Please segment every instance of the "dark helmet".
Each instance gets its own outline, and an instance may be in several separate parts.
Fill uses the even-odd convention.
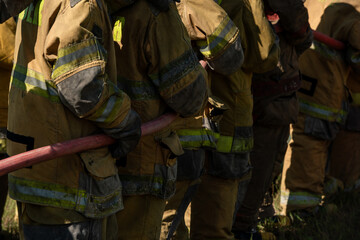
[[[0,23],[2,23],[4,22],[11,17],[13,17],[17,15],[34,1],[32,0],[0,0]]]

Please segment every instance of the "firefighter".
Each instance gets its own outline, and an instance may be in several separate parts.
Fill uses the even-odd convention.
[[[269,188],[272,181],[272,174],[279,152],[286,146],[289,135],[289,127],[290,123],[295,123],[298,113],[298,101],[295,93],[300,87],[300,76],[298,62],[298,58],[303,51],[310,47],[312,40],[312,32],[309,26],[308,19],[308,13],[301,0],[288,1],[288,2],[272,0],[264,1],[269,19],[277,28],[281,28],[281,32],[277,34],[279,38],[281,52],[278,65],[272,70],[263,74],[254,74],[252,84],[254,99],[254,108],[253,112],[254,120],[254,148],[250,155],[251,163],[253,167],[251,179],[243,201],[238,211],[233,230],[236,232],[235,236],[240,239],[250,239],[261,234],[256,232],[256,228],[259,215],[259,209],[263,201],[266,192]],[[273,210],[268,213],[271,216],[274,212]]]
[[[345,123],[349,110],[348,94],[345,85],[350,73],[354,68],[357,72],[359,68],[357,61],[360,49],[359,35],[360,31],[360,13],[351,5],[345,2],[337,3],[331,1],[313,2],[306,4],[309,11],[310,26],[318,31],[338,40],[349,43],[344,51],[334,49],[315,40],[311,48],[304,52],[300,59],[300,69],[302,73],[302,87],[299,91],[300,111],[297,123],[293,125],[290,162],[285,159],[281,185],[280,199],[281,214],[296,210],[306,215],[316,212],[324,194],[324,182],[329,149],[332,142],[339,133],[340,127]],[[314,15],[315,10],[325,9],[323,13]]]
[[[275,67],[278,60],[279,49],[272,29],[265,17],[262,1],[224,0],[218,2],[238,28],[244,53],[244,62],[241,68],[229,76],[213,71],[208,71],[212,95],[221,100],[228,109],[224,111],[220,111],[214,108],[215,112],[211,114],[210,119],[212,128],[219,136],[216,143],[216,149],[208,151],[208,158],[205,164],[205,172],[201,179],[201,184],[191,203],[191,224],[190,231],[191,239],[233,239],[232,227],[235,208],[237,200],[240,202],[250,176],[249,154],[253,146],[252,123],[252,107],[251,80],[253,72],[265,72]],[[218,112],[223,112],[222,116]]]
[[[7,143],[7,153],[11,156],[33,149],[63,141],[99,133],[104,133],[116,139],[115,143],[110,147],[104,147],[58,158],[9,173],[9,195],[18,202],[20,226],[25,239],[117,239],[117,227],[115,213],[123,208],[122,189],[115,161],[123,157],[136,145],[141,134],[140,119],[137,113],[131,109],[129,97],[117,87],[114,43],[112,39],[112,31],[104,0],[53,1],[38,0],[31,3],[24,11],[19,14],[16,35],[14,65],[10,83]]]
[[[243,61],[243,53],[239,31],[226,13],[217,3],[212,0],[184,0],[176,4],[178,10],[181,18],[192,41],[193,49],[197,52],[200,59],[206,61],[208,67],[215,71],[225,75],[229,75],[239,69]],[[176,233],[176,239],[189,239],[189,232],[184,221],[184,214],[187,204],[182,208],[183,202],[190,202],[198,186],[199,178],[202,173],[205,159],[205,149],[216,147],[216,137],[212,131],[210,126],[206,126],[206,119],[203,114],[189,119],[184,129],[177,130],[182,145],[184,149],[184,154],[178,157],[178,170],[175,195],[167,203],[163,218],[162,231],[162,235],[161,239],[165,239],[173,220],[175,216],[180,214],[181,221],[175,219],[174,224],[179,221],[180,225]],[[214,99],[210,96],[210,103]]]
[[[206,74],[191,46],[190,40],[178,14],[175,4],[171,2],[167,10],[142,0],[138,0],[111,15],[114,22],[113,32],[117,50],[116,55],[118,71],[119,86],[130,96],[133,108],[138,112],[143,122],[147,122],[167,112],[175,112],[180,116],[166,128],[151,135],[142,137],[138,145],[126,158],[119,162],[119,175],[123,185],[124,204],[125,209],[117,214],[117,218],[120,231],[119,239],[159,239],[160,235],[162,218],[166,202],[175,192],[175,187],[177,168],[177,157],[184,153],[176,130],[193,125],[194,120],[191,116],[199,115],[207,102],[207,95]]]
[[[6,158],[6,133],[7,119],[8,97],[8,93],[11,71],[13,64],[13,60],[15,41],[15,37],[16,23],[14,18],[10,18],[5,22],[0,25],[0,77],[1,75],[0,82],[0,159]],[[1,220],[3,213],[6,201],[8,189],[7,175],[0,176],[0,231],[1,229]]]
[[[335,186],[343,186],[345,191],[358,191],[360,188],[360,163],[359,165],[360,150],[359,146],[360,142],[360,97],[360,75],[359,67],[354,66],[346,82],[346,86],[349,90],[349,102],[350,106],[345,125],[339,132],[332,144],[331,148],[329,164],[329,179],[339,180],[341,182],[337,184],[335,181]],[[328,192],[334,192],[335,189],[330,188],[333,185],[325,184],[325,187],[329,186]],[[332,181],[328,182],[332,184]]]

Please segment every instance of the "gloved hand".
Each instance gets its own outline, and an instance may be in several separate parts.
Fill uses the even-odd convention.
[[[180,0],[148,0],[148,2],[149,2],[159,9],[160,11],[164,12],[169,10],[169,3],[172,1],[180,2]]]
[[[109,129],[104,129],[104,132],[108,135],[116,139],[115,143],[109,146],[109,149],[113,157],[117,160],[117,164],[121,166],[126,166],[126,156],[129,152],[135,148],[141,136],[141,121],[139,115],[135,111],[131,110],[127,116],[119,126],[115,128]]]

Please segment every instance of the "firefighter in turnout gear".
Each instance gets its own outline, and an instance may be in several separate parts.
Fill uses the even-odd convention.
[[[253,72],[264,72],[273,69],[278,61],[279,49],[273,32],[269,23],[265,17],[262,1],[224,0],[217,2],[227,13],[239,30],[241,44],[244,50],[244,63],[237,71],[227,76],[212,70],[208,71],[212,95],[223,102],[228,110],[211,112],[210,119],[212,128],[218,136],[216,140],[216,149],[208,150],[208,157],[205,163],[205,173],[201,178],[201,184],[191,203],[191,239],[233,239],[235,235],[231,232],[236,202],[241,200],[241,196],[246,188],[250,173],[249,154],[253,146],[252,125],[252,106],[251,81]],[[223,112],[222,116],[218,112]],[[240,194],[238,198],[238,188]]]
[[[346,126],[346,119],[351,116],[349,109],[348,93],[345,87],[351,71],[359,71],[360,34],[360,13],[351,5],[346,3],[347,1],[336,3],[332,1],[313,1],[306,4],[310,14],[309,18],[312,28],[333,38],[348,43],[347,48],[343,51],[333,49],[322,43],[315,41],[310,49],[303,54],[300,59],[300,67],[303,77],[302,87],[299,91],[300,109],[299,121],[293,127],[291,150],[291,159],[285,159],[281,185],[280,204],[282,214],[295,210],[300,210],[304,212],[313,212],[322,201],[324,190],[324,182],[329,149],[332,142],[338,136],[340,128]],[[315,8],[319,10],[319,5],[325,9],[320,19],[318,15],[310,15]]]
[[[0,159],[6,158],[6,129],[7,123],[8,101],[8,94],[11,72],[13,64],[13,57],[14,53],[15,39],[16,23],[14,18],[10,18],[5,22],[0,25]],[[7,175],[2,175],[4,176],[0,176],[0,231],[1,229],[1,221],[7,197],[8,187]]]
[[[282,28],[281,32],[277,33],[280,41],[280,48],[281,52],[278,65],[272,70],[263,74],[254,74],[252,84],[254,99],[254,108],[253,112],[254,120],[254,148],[250,155],[251,164],[253,166],[251,179],[243,201],[239,210],[238,210],[233,229],[237,238],[242,239],[251,239],[251,235],[261,235],[256,230],[259,214],[259,209],[263,201],[265,193],[269,188],[272,181],[272,174],[278,156],[282,149],[286,149],[289,136],[289,129],[290,123],[295,123],[296,121],[299,109],[297,97],[295,92],[300,88],[300,75],[298,63],[298,58],[303,51],[310,47],[312,40],[312,32],[309,26],[307,9],[304,6],[302,0],[295,0],[285,2],[281,0],[265,0],[266,10],[271,22]]]
[[[29,7],[19,14],[16,35],[14,65],[10,83],[7,143],[7,151],[10,156],[36,148],[72,139],[99,133],[104,133],[118,140],[110,147],[104,147],[58,158],[9,173],[9,195],[18,202],[20,222],[25,239],[117,239],[117,227],[115,213],[123,209],[122,188],[115,163],[115,159],[119,159],[136,146],[141,134],[139,116],[131,109],[129,97],[117,87],[114,43],[112,37],[112,30],[104,0],[38,0],[31,3]]]
[[[214,0],[184,0],[176,4],[178,11],[192,42],[193,48],[198,54],[199,58],[205,60],[209,68],[224,75],[230,75],[239,69],[243,62],[244,58],[239,31],[227,14]],[[176,232],[176,239],[189,239],[189,232],[184,221],[184,213],[187,206],[182,206],[183,202],[190,202],[195,193],[199,183],[199,178],[202,173],[205,159],[205,149],[216,147],[216,136],[206,124],[206,120],[203,113],[195,118],[189,119],[185,129],[176,130],[185,153],[178,157],[178,169],[175,195],[167,203],[163,218],[162,233],[161,239],[166,239],[169,229],[170,224],[180,224]],[[178,221],[176,218],[182,218]]]
[[[196,120],[192,116],[200,115],[207,101],[206,72],[199,63],[197,56],[192,49],[190,40],[177,11],[175,3],[170,2],[168,11],[164,11],[160,8],[144,0],[138,0],[111,15],[114,22],[113,33],[117,51],[116,55],[119,86],[130,96],[133,108],[138,112],[143,122],[148,122],[169,111],[176,112],[179,116],[174,122],[164,129],[151,135],[142,137],[138,145],[119,165],[119,175],[122,180],[125,210],[117,214],[118,223],[121,234],[118,239],[160,239],[161,222],[166,202],[175,192],[175,188],[177,168],[177,157],[184,153],[178,136],[176,132],[180,129],[196,127]]]

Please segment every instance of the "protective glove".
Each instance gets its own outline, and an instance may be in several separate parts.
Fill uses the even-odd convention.
[[[148,0],[148,2],[150,2],[152,4],[161,11],[164,12],[169,10],[169,3],[173,1],[178,2],[180,2],[180,0]]]
[[[117,166],[126,166],[126,155],[136,147],[141,136],[141,121],[139,115],[135,111],[131,110],[127,116],[119,126],[115,128],[109,129],[104,129],[104,132],[108,135],[116,139],[115,143],[109,146],[109,149],[113,158],[117,159]]]

